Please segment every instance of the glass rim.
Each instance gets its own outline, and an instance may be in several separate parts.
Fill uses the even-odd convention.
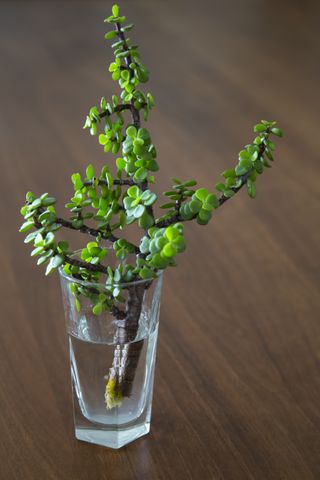
[[[76,278],[64,272],[62,265],[58,269],[60,276],[69,281],[73,283],[79,284],[83,286],[92,287],[97,287],[107,289],[108,287],[107,283],[96,282],[92,282]],[[120,287],[124,288],[125,287],[138,285],[147,283],[157,279],[161,277],[164,271],[165,270],[157,270],[156,277],[152,278],[135,280],[130,282],[120,282],[122,283],[116,282],[112,283],[111,287]],[[79,249],[74,252],[72,256],[76,256],[83,249]]]

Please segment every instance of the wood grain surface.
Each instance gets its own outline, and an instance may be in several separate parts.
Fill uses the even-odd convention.
[[[106,159],[96,141],[81,129],[86,111],[103,95],[110,97],[116,87],[105,70],[112,53],[103,36],[106,30],[102,20],[110,10],[111,2],[15,2],[0,2],[0,99],[1,214],[0,433],[0,480],[190,480],[320,480],[320,300],[319,291],[320,241],[319,210],[320,190],[319,1],[210,0],[122,1],[124,11],[137,27],[132,36],[140,44],[142,56],[152,73],[148,87],[154,94],[157,106],[151,116],[150,126],[161,166],[156,187],[159,193],[168,187],[169,177],[196,178],[203,187],[212,188],[221,171],[234,165],[238,151],[252,139],[252,125],[262,118],[277,119],[287,135],[278,144],[275,166],[259,179],[257,201],[250,200],[244,191],[221,208],[207,227],[187,226],[188,251],[179,258],[179,267],[165,274],[151,434],[117,452],[74,440],[67,346],[58,277],[45,279],[41,268],[36,268],[18,230],[21,219],[18,210],[28,189],[40,194],[47,191],[59,198],[59,213],[71,192],[70,175],[90,162],[99,165]]]

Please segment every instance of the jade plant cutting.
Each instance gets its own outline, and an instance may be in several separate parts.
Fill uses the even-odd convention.
[[[138,331],[144,295],[163,270],[176,265],[178,255],[186,249],[184,234],[185,223],[196,222],[204,227],[214,216],[214,212],[245,186],[251,199],[256,197],[256,181],[273,160],[274,144],[271,137],[281,137],[282,133],[274,121],[263,120],[254,127],[255,138],[240,151],[237,163],[222,173],[221,180],[209,189],[197,186],[196,179],[186,180],[172,178],[171,185],[162,200],[155,187],[155,173],[159,168],[156,148],[145,125],[154,106],[153,96],[141,87],[149,81],[149,72],[141,61],[137,46],[126,35],[134,26],[126,23],[126,18],[120,15],[118,6],[114,5],[110,16],[105,21],[113,27],[106,33],[105,38],[111,41],[115,57],[108,68],[112,78],[120,88],[120,93],[111,95],[109,100],[102,96],[99,106],[90,107],[84,126],[98,141],[107,157],[101,168],[88,165],[85,172],[74,173],[71,178],[74,190],[71,199],[66,205],[67,213],[66,217],[59,216],[55,207],[56,199],[46,193],[39,195],[27,192],[26,203],[20,211],[25,219],[20,231],[27,234],[25,241],[33,246],[31,257],[38,257],[37,264],[46,266],[46,276],[59,269],[74,280],[69,286],[75,302],[75,308],[81,313],[83,302],[90,302],[93,316],[112,315],[116,326],[114,342],[114,360],[106,368],[105,391],[105,407],[110,410],[120,406],[124,399],[130,397],[143,342],[134,342]],[[65,241],[57,238],[64,229],[70,229],[92,238],[77,252]],[[129,228],[140,228],[140,242],[130,241]],[[116,259],[116,263],[110,261],[113,255]],[[102,290],[94,285],[103,285]]]

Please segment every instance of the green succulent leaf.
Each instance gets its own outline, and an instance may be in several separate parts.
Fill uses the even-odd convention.
[[[201,188],[197,190],[196,189],[195,196],[201,202],[203,202],[208,195],[209,194],[208,190],[204,188]]]
[[[112,7],[112,13],[114,17],[118,17],[119,13],[119,8],[117,4],[114,4]]]
[[[47,266],[46,270],[45,275],[49,275],[62,265],[63,265],[64,261],[64,257],[61,255],[54,255],[50,260],[48,265]]]
[[[115,30],[114,30],[107,32],[104,37],[109,40],[110,39],[114,38],[114,36],[115,38],[117,34]]]
[[[103,304],[101,302],[97,302],[99,303],[96,303],[96,305],[94,305],[92,310],[94,314],[95,315],[97,315],[95,316],[101,315],[101,314],[103,310]]]
[[[264,132],[266,130],[266,126],[264,124],[260,123],[260,124],[255,125],[254,130],[254,132]]]
[[[145,230],[149,229],[154,223],[154,219],[153,218],[150,214],[145,211],[143,215],[140,217],[139,222],[139,226]]]
[[[129,126],[126,130],[126,134],[127,136],[132,138],[136,138],[137,134],[137,129],[133,126]]]
[[[90,180],[92,180],[94,176],[94,169],[92,165],[90,163],[86,169],[86,177]]]
[[[250,179],[248,179],[247,182],[247,190],[250,197],[254,199],[256,196],[256,187],[255,182]]]
[[[281,129],[277,128],[272,128],[271,130],[271,134],[272,133],[277,136],[279,137],[283,137],[283,133]]]
[[[23,233],[27,232],[29,230],[33,227],[34,227],[34,222],[31,220],[27,220],[29,221],[24,222],[20,228],[19,231]]]

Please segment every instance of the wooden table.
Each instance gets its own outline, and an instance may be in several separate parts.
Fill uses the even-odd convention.
[[[257,201],[251,201],[243,191],[221,208],[207,227],[187,225],[188,252],[179,258],[179,267],[166,273],[163,296],[152,427],[150,435],[117,452],[74,440],[67,350],[62,305],[57,277],[44,278],[42,269],[36,268],[17,226],[22,222],[18,210],[28,189],[40,194],[47,191],[59,197],[60,212],[72,189],[67,180],[74,171],[84,171],[86,164],[112,160],[81,127],[86,111],[103,95],[110,97],[116,87],[105,70],[112,54],[102,35],[106,32],[103,19],[110,10],[111,2],[0,2],[1,101],[0,128],[1,174],[1,247],[0,452],[0,478],[4,480],[193,479],[198,480],[308,480],[320,478],[320,391],[319,200],[320,97],[319,92],[319,2],[233,0],[221,1],[123,1],[123,9],[137,25],[133,35],[152,74],[148,87],[158,103],[149,123],[161,164],[156,188],[159,193],[169,186],[169,177],[196,178],[202,186],[212,188],[221,171],[236,164],[237,152],[252,139],[252,125],[262,118],[277,119],[287,135],[278,141],[275,166],[259,180]]]

